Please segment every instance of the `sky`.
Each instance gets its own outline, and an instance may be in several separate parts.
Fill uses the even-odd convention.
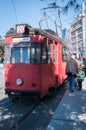
[[[57,13],[58,10],[54,10],[54,12],[51,8],[51,10],[45,10],[47,15],[47,16],[44,15],[44,13],[43,9],[47,7],[49,6],[47,5],[51,5],[49,4],[55,1],[53,0],[0,0],[0,34],[3,38],[4,37],[7,31],[11,28],[16,26],[16,24],[26,23],[34,27],[38,28],[39,26],[39,21],[47,18],[44,17],[47,17],[48,17],[48,21],[46,20],[41,22],[41,24],[42,28],[46,28],[49,27],[44,25],[47,24],[49,22],[50,18],[54,19],[52,20],[54,21],[57,20],[57,24],[59,25],[59,22],[60,24],[58,17],[57,19],[58,15],[58,11]],[[69,13],[63,13],[63,12],[60,14],[62,26],[62,28],[69,27],[70,24],[79,13],[80,11],[81,10],[77,11],[76,11],[71,8],[68,12]],[[57,5],[63,7],[66,5],[67,0],[55,0]],[[54,30],[54,25],[53,25],[54,23],[52,22],[52,25],[51,23],[49,24],[51,29]],[[80,4],[82,1],[82,0],[78,0]],[[53,14],[49,14],[50,12],[51,13]],[[49,19],[49,15],[50,15],[50,17]],[[55,18],[54,16],[55,14]],[[44,22],[46,23],[43,23]],[[59,26],[58,27],[59,29]]]

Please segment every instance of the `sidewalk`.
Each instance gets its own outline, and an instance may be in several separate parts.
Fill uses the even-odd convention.
[[[68,89],[66,92],[60,103],[55,112],[55,113],[52,118],[46,130],[86,130],[86,77],[85,80],[83,82],[83,90],[81,91],[75,90],[72,94]]]

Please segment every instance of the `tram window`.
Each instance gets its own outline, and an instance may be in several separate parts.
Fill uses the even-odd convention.
[[[47,42],[43,42],[42,47],[42,52],[41,59],[41,63],[44,63],[42,64],[48,63],[48,56],[47,52],[48,54],[47,49]]]
[[[20,48],[12,48],[12,63],[16,63],[21,62],[21,57]]]
[[[50,63],[50,42],[48,45],[48,63]]]
[[[40,43],[32,43],[31,46],[31,63],[34,64],[39,64],[40,62],[41,50]]]
[[[28,63],[26,64],[30,63],[30,48],[29,44],[25,45],[27,44],[15,44],[17,45],[14,44],[12,48],[12,63],[20,63],[18,62],[24,63]]]
[[[10,62],[11,55],[10,44],[6,44],[5,47],[5,63],[7,64],[11,63]]]
[[[25,47],[23,48],[22,57],[22,61],[25,63],[30,63],[30,48]]]
[[[52,58],[53,62],[56,62],[56,53],[55,44],[53,42],[52,47]]]
[[[62,59],[63,61],[67,61],[68,60],[70,56],[68,48],[64,47],[62,47]]]

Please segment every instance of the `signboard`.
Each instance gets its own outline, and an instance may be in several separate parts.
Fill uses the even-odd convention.
[[[12,42],[29,42],[30,41],[30,37],[22,37],[20,38],[14,38],[13,37]]]

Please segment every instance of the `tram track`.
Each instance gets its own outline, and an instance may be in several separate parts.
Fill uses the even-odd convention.
[[[20,124],[21,126],[21,124],[33,111],[39,106],[40,102],[38,102],[26,113],[17,121],[16,120],[16,124],[15,122],[14,124],[11,128],[11,130],[16,130],[17,129]]]
[[[44,109],[45,108],[49,109],[49,115],[53,116],[51,115],[53,115],[53,111],[49,108],[48,107],[47,105],[46,107],[46,103],[47,101],[46,100],[50,101],[48,99],[52,96],[49,95],[43,99],[39,102],[38,102],[26,113],[17,121],[16,121],[12,127],[11,126],[11,130],[14,130],[21,129],[21,124],[23,123],[24,125],[25,119],[28,120],[28,123],[31,119],[30,117],[34,115],[32,114],[36,114],[34,113],[38,111],[37,110],[41,109],[40,110],[43,108]],[[57,102],[59,101],[59,103],[61,99],[63,94],[58,97],[58,101]],[[54,91],[56,92],[51,94],[54,96],[54,94],[57,95],[56,93],[60,92],[57,90],[58,91]],[[31,130],[34,129],[32,126]],[[48,111],[46,110],[43,111],[47,111],[48,114]],[[36,123],[39,124],[41,123]],[[40,113],[39,111],[38,113]],[[35,123],[33,124],[35,125]],[[46,120],[46,119],[45,118],[45,120]],[[50,120],[50,119],[49,118],[49,120]],[[38,120],[38,122],[39,122],[39,121]],[[29,128],[29,125],[28,126]],[[34,126],[34,127],[35,127],[36,126]],[[30,120],[29,120],[29,119],[30,119]]]
[[[19,126],[19,124],[20,126],[22,122],[34,111],[37,107],[41,105],[42,106],[41,102],[42,104],[42,99],[41,101],[36,103],[29,111],[25,114],[17,121],[16,122],[11,128],[11,130],[16,130]],[[53,92],[52,95],[52,96],[58,92],[58,89],[55,89],[57,90]],[[51,95],[48,95],[49,98]]]
[[[32,99],[28,100],[29,99],[24,100],[26,99],[23,100],[23,98],[21,102],[21,100],[18,100],[13,103],[8,102],[10,103],[9,104],[7,103],[5,103],[1,106],[0,115],[0,124],[2,124],[0,127],[0,129],[6,130],[7,127],[7,130],[16,130],[19,125],[23,122],[23,120],[27,118],[28,115],[29,117],[29,114],[41,103]],[[7,107],[6,104],[8,104]]]
[[[20,113],[20,116],[18,116],[18,118],[16,118],[16,115],[15,118],[14,117],[13,124],[10,126],[9,130],[16,130],[26,118],[29,117],[30,114],[38,107],[41,106],[43,100],[44,101],[45,98],[39,101],[35,101],[35,103],[32,104],[31,108],[28,111],[26,107],[25,112],[24,114],[22,114],[22,117]],[[13,108],[17,108],[20,107],[20,102],[21,102],[21,104],[22,104],[21,107],[23,104],[22,104],[22,101],[18,100],[12,103],[9,104],[5,107],[5,110],[3,111],[3,115],[7,115],[7,113],[9,113],[9,110],[10,112],[13,113],[14,110]],[[20,109],[21,113],[22,113],[22,111],[24,111],[23,108],[22,111]],[[19,114],[18,110],[17,110],[17,114]],[[52,93],[52,95],[56,93],[56,90],[55,93]],[[18,105],[18,107],[14,107]],[[50,97],[50,95],[47,96]],[[12,110],[13,109],[13,110]],[[11,111],[10,110],[11,110]],[[16,121],[17,120],[17,121]]]

